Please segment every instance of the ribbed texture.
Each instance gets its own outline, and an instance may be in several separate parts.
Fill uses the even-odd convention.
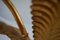
[[[60,35],[60,33],[55,35],[56,34],[53,33],[51,33],[51,29],[53,29],[55,32],[56,28],[55,31],[52,26],[52,24],[56,23],[55,22],[56,16],[57,18],[57,13],[58,13],[56,9],[57,9],[57,3],[53,1],[49,0],[44,0],[46,1],[42,0],[32,0],[32,4],[31,9],[32,9],[31,13],[33,16],[32,15],[33,23],[32,21],[33,27],[32,26],[33,30],[34,36],[33,34],[34,40],[55,40],[58,38],[54,39],[56,38],[54,37]],[[51,34],[55,34],[53,35]],[[56,32],[57,34],[57,31]],[[50,38],[51,38],[52,39],[50,39]]]

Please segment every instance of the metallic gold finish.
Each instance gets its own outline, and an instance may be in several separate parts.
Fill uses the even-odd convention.
[[[31,10],[32,9],[31,15],[32,14],[32,19],[33,21],[32,21],[33,26],[32,27],[33,28],[33,33],[35,34],[33,36],[34,37],[34,40],[57,40],[57,39],[60,40],[60,26],[57,25],[60,25],[60,23],[59,23],[60,21],[59,20],[60,20],[60,16],[57,16],[60,15],[60,12],[58,11],[60,7],[57,1],[57,0],[32,0]],[[58,21],[57,20],[58,20]],[[58,22],[59,21],[59,22]],[[59,30],[59,31],[58,31]]]
[[[28,34],[25,28],[24,29],[24,25],[21,19],[17,10],[10,0],[3,0],[3,1],[12,13],[12,14],[14,17],[17,23],[20,30],[20,32],[23,38],[26,38],[23,40],[29,40]]]
[[[58,0],[32,0],[31,10],[32,8],[31,14],[33,15],[32,18],[33,22],[32,20],[33,27],[32,25],[34,36],[33,34],[34,40],[60,40],[60,2],[59,4],[60,1]],[[11,39],[12,40],[30,40],[27,33],[25,27],[24,29],[24,25],[20,17],[18,12],[15,7],[10,0],[3,0],[3,1],[7,6],[12,13],[18,25],[18,27],[21,29],[17,29],[5,24],[1,22],[0,23],[0,34],[4,34],[8,35]],[[59,1],[59,2],[58,3],[58,1]],[[5,25],[5,26],[4,27],[4,25]]]

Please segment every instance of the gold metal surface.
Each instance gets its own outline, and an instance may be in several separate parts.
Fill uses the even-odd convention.
[[[32,0],[32,5],[31,6],[32,12],[31,10],[32,18],[33,22],[32,20],[33,27],[32,25],[34,36],[33,34],[34,40],[60,40],[60,12],[58,11],[60,11],[59,7],[60,9],[59,2],[58,4],[57,0]]]
[[[11,2],[10,0],[3,0],[3,1],[7,6],[12,13],[20,29],[22,34],[24,35],[26,32],[23,24],[18,12],[17,11],[15,7]],[[23,30],[24,30],[24,31],[23,32]]]
[[[3,0],[3,1],[12,13],[12,14],[14,17],[17,23],[20,30],[22,36],[25,37],[27,36],[26,40],[29,40],[28,34],[23,23],[19,14],[17,10],[13,4],[10,0]]]
[[[32,16],[32,19],[33,20],[32,23],[33,25],[32,28],[33,28],[33,33],[35,34],[33,36],[34,37],[34,40],[60,40],[60,6],[59,6],[60,5],[57,0],[32,0],[32,5],[31,5],[32,12],[31,13],[33,16]],[[11,38],[12,40],[30,40],[27,31],[26,31],[25,27],[21,19],[21,17],[19,16],[19,14],[17,10],[11,1],[11,0],[3,0],[3,1],[12,13],[13,16],[13,15],[17,23],[19,28],[18,30],[16,28],[13,28],[9,26],[8,28],[6,25],[3,23],[6,27],[4,27],[3,25],[1,25],[1,22],[0,25],[1,27],[0,27],[0,33],[5,33],[6,32],[6,34],[10,37],[11,36],[12,38]],[[14,33],[15,33],[15,31],[16,31],[16,37]],[[7,29],[6,31],[5,29]],[[16,29],[16,30],[13,29]],[[17,34],[19,34],[17,35]],[[8,29],[9,29],[9,30]],[[5,31],[4,30],[5,30]],[[8,31],[7,31],[8,30]],[[16,30],[17,30],[17,31]],[[13,35],[13,36],[12,36]],[[21,39],[20,39],[21,38]]]

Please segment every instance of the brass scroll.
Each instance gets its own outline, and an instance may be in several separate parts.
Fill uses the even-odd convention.
[[[28,33],[26,32],[26,29],[24,28],[24,25],[19,15],[19,14],[17,10],[13,4],[10,0],[3,0],[4,4],[6,4],[6,5],[9,9],[14,17],[17,23],[19,28],[19,31],[21,35],[20,36],[22,36],[23,40],[29,40]],[[18,39],[16,39],[17,37],[15,39],[12,39],[12,40],[15,40],[16,39],[16,40],[18,40]],[[8,33],[9,35],[10,33]],[[14,37],[13,37],[14,38]],[[19,40],[20,40],[20,39]]]

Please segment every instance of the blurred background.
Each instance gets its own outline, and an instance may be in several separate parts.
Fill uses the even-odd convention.
[[[30,12],[31,12],[30,6],[31,4],[31,0],[11,0],[11,1],[15,6],[19,13],[22,19],[22,20],[24,23],[26,29],[29,34],[30,39],[33,40],[32,25],[32,23],[31,16],[32,16]],[[10,11],[7,7],[2,1],[3,0],[0,0],[0,21],[2,21],[9,25],[13,26],[17,28],[18,28],[18,27],[15,21],[13,16]],[[0,35],[0,40],[11,40],[5,35]]]

